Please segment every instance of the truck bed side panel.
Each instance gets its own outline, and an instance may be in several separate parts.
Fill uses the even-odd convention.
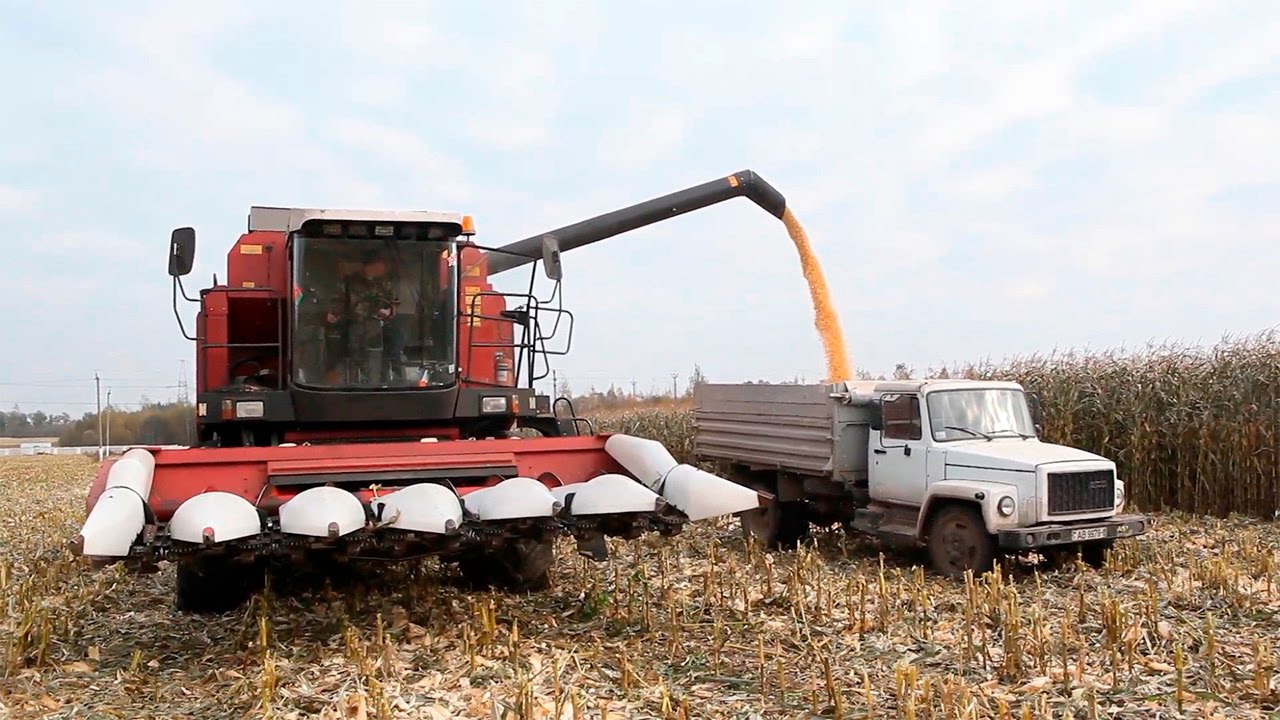
[[[760,468],[778,469],[805,474],[829,475],[832,471],[833,435],[832,403],[827,385],[787,385],[705,384],[695,389],[694,399],[696,403],[694,449],[700,459],[730,461]]]

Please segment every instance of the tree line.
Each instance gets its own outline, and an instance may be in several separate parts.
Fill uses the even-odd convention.
[[[115,445],[146,444],[189,444],[195,436],[195,410],[190,402],[147,402],[141,408],[134,410],[111,409],[103,413],[103,441]],[[86,412],[79,418],[72,418],[67,412],[51,415],[41,411],[27,413],[15,408],[7,413],[0,413],[0,436],[23,438],[40,437],[56,437],[58,446],[91,446],[99,444],[99,422],[97,412]]]

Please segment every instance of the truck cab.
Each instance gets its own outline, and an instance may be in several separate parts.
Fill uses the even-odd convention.
[[[855,514],[854,527],[880,535],[894,534],[927,542],[935,564],[947,565],[954,571],[1001,551],[1081,549],[1087,561],[1097,562],[1116,538],[1137,536],[1147,530],[1146,518],[1121,515],[1125,505],[1125,486],[1112,460],[1085,450],[1041,441],[1033,407],[1022,386],[1010,381],[947,380],[880,382],[872,389],[868,425],[868,507]]]
[[[695,392],[695,453],[699,458],[728,465],[729,476],[773,497],[764,507],[742,514],[744,532],[774,546],[793,543],[806,536],[809,526],[836,523],[895,544],[924,544],[934,569],[954,578],[991,568],[999,555],[1036,551],[1055,561],[1080,552],[1086,562],[1097,565],[1117,539],[1140,536],[1150,528],[1147,517],[1125,514],[1125,486],[1112,460],[1084,450],[1041,441],[1038,405],[1016,382],[957,379],[852,382],[800,386],[708,385]]]

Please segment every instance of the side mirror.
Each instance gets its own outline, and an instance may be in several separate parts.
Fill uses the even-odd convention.
[[[870,406],[869,410],[870,420],[870,429],[876,431],[881,431],[883,428],[883,408],[882,401],[878,400],[874,400]]]
[[[562,268],[560,258],[560,251],[557,239],[551,235],[544,235],[542,239],[542,251],[544,271],[548,278],[557,281],[562,280]]]
[[[169,250],[169,257],[168,274],[174,277],[184,276],[190,273],[193,265],[195,250],[195,230],[189,226],[173,230]]]
[[[1042,403],[1039,394],[1031,391],[1027,395],[1030,414],[1034,426],[1038,434],[1041,432],[1044,423]]]

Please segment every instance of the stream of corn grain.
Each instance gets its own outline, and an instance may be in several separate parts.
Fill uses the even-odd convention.
[[[838,316],[832,303],[821,266],[809,243],[807,236],[801,224],[789,207],[784,212],[782,219],[799,255],[803,273],[809,286],[814,312],[814,323],[822,340],[826,362],[828,382],[854,379]]]

